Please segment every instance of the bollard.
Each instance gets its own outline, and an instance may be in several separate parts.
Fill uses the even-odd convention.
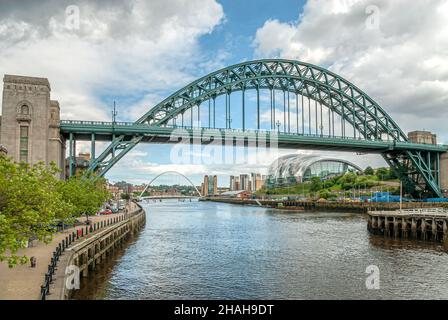
[[[68,247],[70,243],[69,242],[67,235],[65,239],[66,239],[66,247]]]
[[[65,251],[65,241],[63,238],[62,243],[62,251]]]
[[[46,287],[43,285],[41,285],[41,300],[47,300],[45,299],[46,297]]]

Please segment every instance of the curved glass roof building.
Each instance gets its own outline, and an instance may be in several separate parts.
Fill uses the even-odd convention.
[[[335,176],[342,175],[348,172],[362,172],[362,169],[358,166],[348,161],[334,158],[327,158],[311,155],[301,155],[293,154],[278,158],[278,159],[270,165],[268,173],[270,185],[286,185],[304,182],[310,180],[314,177],[318,177],[323,180],[331,178]]]

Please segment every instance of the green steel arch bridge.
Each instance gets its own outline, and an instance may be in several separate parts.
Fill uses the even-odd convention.
[[[179,130],[192,137],[190,143],[206,143],[200,139],[194,139],[193,135],[203,134],[210,137],[231,143],[257,144],[262,140],[276,140],[278,148],[334,150],[381,154],[403,183],[405,190],[416,197],[424,195],[442,197],[440,175],[440,156],[448,150],[447,146],[440,145],[411,143],[406,135],[384,109],[363,91],[350,82],[329,70],[305,62],[277,59],[267,59],[241,63],[211,73],[189,84],[156,105],[134,122],[61,121],[60,130],[69,143],[69,174],[74,174],[75,143],[79,140],[91,141],[91,162],[88,171],[96,172],[101,176],[105,174],[124,156],[139,143],[178,143],[179,139],[172,137]],[[95,154],[95,141],[109,141],[110,143],[100,155]]]

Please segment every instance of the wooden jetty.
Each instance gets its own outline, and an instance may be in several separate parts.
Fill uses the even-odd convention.
[[[368,230],[372,233],[396,238],[411,239],[417,239],[447,243],[448,227],[448,210],[443,208],[423,208],[421,209],[414,209],[390,211],[368,211]]]

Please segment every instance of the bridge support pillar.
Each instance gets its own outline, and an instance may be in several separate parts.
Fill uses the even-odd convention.
[[[91,136],[91,161],[93,162],[95,159],[95,146],[96,140],[95,133],[92,133]]]

